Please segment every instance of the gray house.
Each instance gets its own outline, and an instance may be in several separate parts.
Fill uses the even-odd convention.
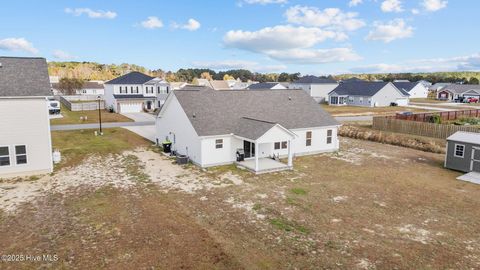
[[[480,172],[480,133],[464,132],[459,131],[447,138],[447,150],[444,167],[458,171],[467,172]]]
[[[333,90],[328,95],[329,105],[341,106],[344,105],[356,106],[373,107],[384,107],[389,106],[394,103],[400,106],[408,105],[409,101],[409,94],[405,91],[396,87],[393,83],[387,82],[381,82],[359,81],[355,80],[355,81],[342,82]]]

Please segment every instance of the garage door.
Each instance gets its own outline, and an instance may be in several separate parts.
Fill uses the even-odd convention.
[[[399,106],[404,106],[408,105],[408,99],[406,98],[400,98],[396,100],[396,102],[398,105]]]
[[[120,113],[130,113],[141,112],[142,110],[142,103],[140,102],[123,102],[125,103],[120,103]]]

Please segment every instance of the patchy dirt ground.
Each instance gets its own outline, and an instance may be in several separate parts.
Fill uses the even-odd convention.
[[[480,186],[456,181],[459,174],[442,168],[442,156],[394,146],[342,138],[342,149],[337,153],[295,158],[295,171],[256,176],[230,165],[202,171],[194,166],[181,167],[157,153],[145,150],[127,152],[101,160],[92,157],[76,168],[62,171],[39,179],[0,183],[0,249],[5,254],[56,254],[60,260],[53,262],[1,262],[1,269],[41,268],[91,268],[128,269],[135,268],[238,269],[479,269],[480,262]]]

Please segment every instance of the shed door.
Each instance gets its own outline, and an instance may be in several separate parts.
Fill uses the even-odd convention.
[[[480,148],[473,148],[472,157],[472,171],[479,172],[480,172]]]

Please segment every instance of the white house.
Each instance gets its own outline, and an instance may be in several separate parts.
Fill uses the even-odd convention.
[[[194,164],[203,167],[207,167],[235,163],[257,173],[288,169],[292,169],[294,156],[336,151],[339,147],[339,142],[337,138],[339,123],[319,107],[317,103],[305,92],[301,90],[252,90],[216,91],[206,87],[187,87],[170,93],[165,104],[160,111],[156,120],[156,132],[157,144],[167,140],[173,143],[172,147],[178,154],[187,155]],[[278,161],[278,157],[287,157],[287,165]],[[237,159],[237,152],[245,155],[245,160]]]
[[[84,83],[81,89],[75,91],[79,95],[93,95],[97,96],[99,95],[103,96],[104,94],[104,82],[102,81],[88,81]]]
[[[319,77],[313,76],[305,76],[293,82],[289,86],[290,89],[302,89],[305,91],[318,102],[324,102],[328,101],[328,94],[334,89],[338,86],[338,82],[332,79],[328,78]]]
[[[406,81],[408,82],[393,82],[394,85],[399,89],[403,90],[409,94],[409,98],[427,98],[428,96],[429,91],[425,84],[421,81],[417,82],[410,82]]]
[[[169,84],[161,79],[149,76],[139,72],[131,72],[107,82],[104,85],[105,93],[104,98],[107,107],[112,107],[115,112],[120,113],[127,113],[147,111],[152,111],[160,107],[164,102],[169,91]]]
[[[0,174],[0,178],[48,173],[53,171],[52,150],[49,116],[47,104],[47,96],[52,96],[46,60],[42,58],[0,57]]]
[[[261,89],[266,89],[277,90],[288,89],[287,86],[289,84],[278,82],[265,82],[261,83],[258,83],[248,86],[248,89],[254,90]]]
[[[409,95],[406,91],[399,89],[391,82],[381,82],[359,81],[353,81],[340,83],[338,87],[331,91],[328,96],[329,105],[341,106],[344,105],[356,106],[373,107],[384,107],[392,105],[394,103],[400,106],[408,105],[409,101]]]

